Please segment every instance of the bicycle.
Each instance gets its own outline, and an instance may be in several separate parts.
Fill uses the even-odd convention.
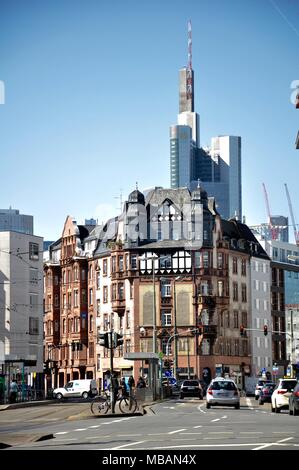
[[[97,414],[107,414],[110,409],[111,411],[111,398],[109,393],[104,392],[103,394],[96,396],[93,400],[91,404],[91,412],[96,415]],[[118,403],[120,410],[122,414],[135,413],[138,406],[136,399],[132,396],[123,395],[118,393],[116,400],[116,404]]]

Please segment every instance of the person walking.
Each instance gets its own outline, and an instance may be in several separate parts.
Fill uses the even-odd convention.
[[[118,395],[119,386],[119,382],[117,377],[115,373],[113,373],[112,376],[111,380],[112,396],[113,399],[112,404],[112,413],[115,413],[115,407]]]
[[[122,392],[122,396],[123,396],[127,397],[128,395],[128,390],[125,378],[123,376],[120,383],[120,385]]]
[[[146,386],[145,379],[144,381],[143,377],[140,376],[137,383],[137,388],[145,388]]]
[[[17,384],[13,378],[10,384],[10,403],[15,403],[16,401],[17,396],[18,388]]]

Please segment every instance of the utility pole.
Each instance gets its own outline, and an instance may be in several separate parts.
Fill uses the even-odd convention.
[[[114,354],[113,335],[113,330],[111,330],[108,334],[109,341],[110,357],[110,364],[111,384],[111,411],[113,415],[115,413],[114,390],[114,380],[113,361]]]
[[[174,336],[174,377],[177,382],[177,367],[178,363],[177,338],[177,319],[176,300],[176,280],[174,280]]]

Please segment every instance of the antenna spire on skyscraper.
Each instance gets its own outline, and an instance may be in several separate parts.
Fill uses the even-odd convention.
[[[189,20],[188,23],[188,69],[191,70],[192,70],[192,29],[191,20]]]

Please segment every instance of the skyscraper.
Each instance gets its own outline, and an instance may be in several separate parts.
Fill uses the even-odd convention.
[[[222,217],[227,218],[237,215],[240,220],[242,216],[241,175],[241,137],[235,136],[220,136],[212,138],[210,148],[206,149],[200,148],[200,119],[194,108],[194,72],[192,68],[192,47],[191,22],[188,22],[188,66],[179,70],[179,105],[178,124],[170,127],[170,170],[171,188],[186,187],[192,190],[196,188],[199,180],[204,183],[204,187],[210,196],[215,197],[217,209]]]

